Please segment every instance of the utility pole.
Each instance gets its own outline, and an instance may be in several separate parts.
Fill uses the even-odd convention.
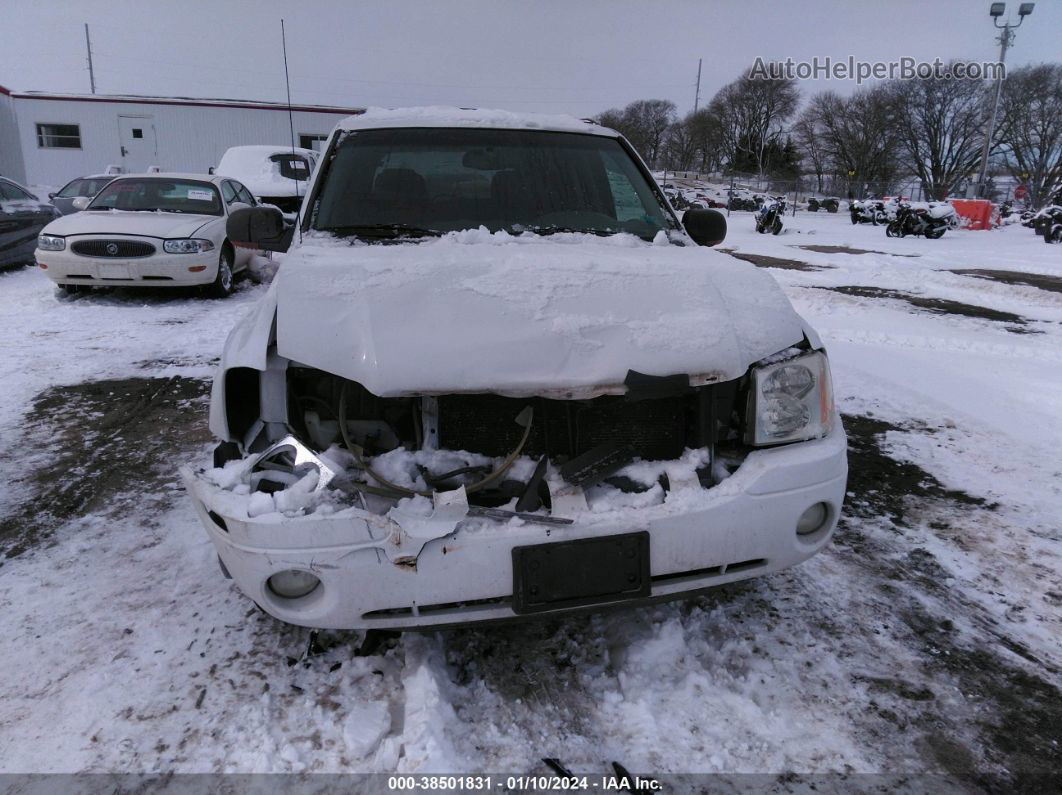
[[[1015,34],[1013,30],[1020,26],[1025,17],[1032,13],[1035,3],[1031,2],[1021,3],[1019,7],[1019,21],[1015,26],[1008,22],[1000,26],[997,19],[1002,16],[1005,10],[1005,3],[995,1],[990,8],[990,15],[996,28],[1003,30],[998,39],[1001,46],[999,59],[1000,71],[997,79],[981,157],[977,194],[979,198],[986,198],[987,180],[987,173],[993,134],[996,123],[1005,69],[1005,59],[1007,50],[1014,40]]]
[[[91,93],[96,94],[93,65],[91,44],[89,32],[89,27],[87,23],[84,23],[87,50],[88,68],[89,72]]]
[[[702,60],[704,59],[698,59],[698,67],[696,89],[695,100],[693,112],[696,114],[699,104],[699,99],[701,78]]]

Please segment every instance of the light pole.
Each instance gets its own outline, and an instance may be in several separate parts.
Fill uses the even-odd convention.
[[[994,128],[996,123],[1004,73],[1003,72],[1007,49],[1011,44],[1015,36],[1013,30],[1020,26],[1025,17],[1032,13],[1035,2],[1022,2],[1019,7],[1019,21],[1016,25],[1012,25],[1008,22],[1000,26],[997,20],[1004,15],[1006,3],[1002,2],[993,2],[990,7],[990,15],[993,19],[994,26],[1003,31],[997,39],[1001,46],[999,61],[1000,65],[1000,72],[997,77],[991,112],[986,132],[981,158],[980,175],[978,185],[978,198],[985,198],[988,164]]]

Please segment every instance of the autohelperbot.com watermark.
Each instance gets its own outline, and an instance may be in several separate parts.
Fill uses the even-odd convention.
[[[993,80],[1006,78],[1006,68],[1004,63],[993,61],[944,61],[938,58],[931,61],[921,61],[915,58],[906,56],[890,61],[864,61],[850,55],[845,58],[822,57],[816,56],[807,61],[797,61],[792,58],[781,60],[766,60],[758,56],[748,74],[749,78],[760,80],[804,80],[815,79],[838,80],[855,80],[858,85],[868,80],[916,80],[940,79],[953,80]]]

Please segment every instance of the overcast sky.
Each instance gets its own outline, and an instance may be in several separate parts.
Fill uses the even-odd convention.
[[[285,97],[279,19],[286,18],[293,102],[348,106],[434,104],[492,107],[589,115],[642,98],[670,98],[682,114],[693,108],[698,57],[704,59],[701,88],[702,103],[749,67],[755,58],[810,60],[813,56],[887,61],[901,58],[995,60],[999,52],[986,1],[978,0],[860,0],[853,2],[710,0],[695,2],[600,0],[394,0],[210,2],[0,0],[0,84],[13,89],[89,93],[83,23],[90,23],[97,92],[283,101]],[[1019,31],[1007,65],[1062,59],[1062,1],[1040,0]],[[855,82],[804,83],[809,92],[826,86],[848,94]],[[1015,20],[1019,2],[1006,3]]]

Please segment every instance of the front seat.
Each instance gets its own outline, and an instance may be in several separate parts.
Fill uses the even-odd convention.
[[[392,168],[382,170],[375,178],[373,186],[373,197],[377,204],[378,208],[404,216],[418,214],[423,211],[428,199],[426,183],[423,177],[414,170],[406,168]]]
[[[532,181],[527,173],[514,169],[509,169],[496,172],[491,181],[491,196],[497,208],[499,216],[508,224],[516,223],[526,225],[534,221],[541,213]]]

